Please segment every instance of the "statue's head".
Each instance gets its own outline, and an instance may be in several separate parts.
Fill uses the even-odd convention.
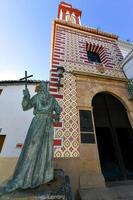
[[[41,81],[40,83],[36,85],[35,92],[37,92],[37,93],[41,91],[46,92],[48,91],[48,86],[47,88],[48,84],[48,83],[44,81]]]
[[[43,81],[41,81],[40,84],[40,90],[43,91],[48,91],[47,84],[47,82]]]

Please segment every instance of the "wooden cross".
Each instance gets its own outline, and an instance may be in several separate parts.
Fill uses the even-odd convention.
[[[25,77],[24,77],[19,80],[25,80],[25,89],[27,89],[27,82],[28,78],[33,77],[33,75],[31,75],[27,76],[27,71],[25,71]]]

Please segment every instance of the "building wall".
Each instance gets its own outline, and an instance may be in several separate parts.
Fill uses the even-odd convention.
[[[104,178],[102,174],[101,169],[99,158],[96,135],[95,130],[94,131],[95,143],[93,144],[86,144],[80,143],[79,146],[79,157],[75,158],[56,158],[54,162],[56,168],[60,168],[64,169],[65,173],[65,174],[69,175],[71,179],[71,183],[73,191],[76,195],[76,191],[80,188],[105,187],[105,183]],[[81,74],[77,74],[76,76],[77,96],[77,110],[82,109],[89,110],[93,113],[92,101],[94,96],[98,93],[102,92],[106,92],[112,95],[118,99],[123,105],[126,108],[128,116],[132,126],[133,128],[133,102],[129,100],[128,92],[126,88],[126,84],[127,84],[125,80],[114,80],[106,78],[97,77],[97,79],[94,77]],[[80,131],[79,134],[80,136]]]
[[[133,44],[125,41],[119,40],[118,39],[117,43],[124,58],[131,52],[132,49],[133,51]]]
[[[25,112],[22,110],[21,101],[22,103],[24,85],[20,84],[0,84],[0,89],[2,89],[2,92],[0,96],[0,109],[1,113],[0,118],[0,128],[2,128],[0,135],[6,135],[2,150],[0,154],[0,184],[11,176],[14,170],[15,165],[22,148],[29,126],[30,123],[33,116],[33,110],[30,110]],[[34,94],[34,90],[35,86],[34,84],[28,86],[29,89],[32,96]]]
[[[79,113],[77,107],[77,94],[78,92],[76,79],[75,72],[79,72],[84,74],[91,74],[95,76],[102,76],[119,79],[124,79],[125,75],[120,67],[120,63],[123,57],[119,48],[116,37],[97,34],[93,34],[85,29],[79,29],[79,25],[73,25],[60,20],[55,20],[52,32],[54,33],[53,37],[52,44],[51,69],[51,91],[55,88],[58,80],[57,77],[57,67],[62,65],[65,69],[64,77],[62,80],[62,86],[59,92],[56,91],[60,97],[59,101],[63,109],[62,116],[63,124],[63,128],[55,133],[57,137],[63,137],[64,141],[63,146],[55,150],[55,157],[69,157],[76,158],[80,156],[80,152],[79,151],[80,147],[79,120]],[[90,50],[91,49],[101,48],[100,52],[100,56],[102,60],[102,64],[96,64],[92,62],[88,61],[87,54],[87,44],[91,44]],[[85,100],[83,99],[83,105]]]
[[[21,149],[21,147],[17,144],[23,144],[29,125],[33,116],[33,110],[28,110],[30,111],[25,112],[22,110],[21,101],[22,103],[24,85],[3,85],[5,86],[0,86],[1,90],[2,88],[3,90],[0,96],[0,109],[2,114],[0,116],[0,127],[2,128],[1,135],[3,134],[6,135],[5,141],[0,155],[2,157],[18,157],[20,153]],[[31,95],[33,95],[35,86],[30,84],[29,88]]]
[[[75,70],[90,72],[97,74],[99,74],[98,66],[97,66],[93,63],[89,62],[87,58],[86,45],[86,43],[91,43],[91,44],[96,46],[98,45],[103,47],[104,51],[105,52],[101,52],[101,56],[103,60],[103,64],[105,69],[105,74],[110,76],[123,77],[123,73],[120,73],[120,69],[119,64],[123,57],[115,39],[108,38],[92,34],[85,31],[82,31],[77,29],[71,28],[64,23],[62,27],[59,23],[56,26],[56,30],[54,38],[54,51],[53,56],[52,69],[56,68],[59,64],[59,66],[62,65],[66,68],[65,69],[70,71]]]
[[[124,65],[123,69],[128,79],[132,79],[133,77],[133,58],[132,58]]]
[[[119,40],[118,43],[118,45],[124,58],[124,61],[122,63],[123,70],[127,78],[129,79],[133,78],[133,44],[131,43],[126,42],[122,41]]]
[[[79,116],[79,110],[82,109],[91,111],[93,116],[92,100],[95,95],[100,92],[106,92],[111,94],[120,100],[120,101],[125,107],[130,121],[133,127],[133,103],[129,99],[129,95],[127,89],[127,81],[120,64],[124,56],[125,56],[121,50],[116,37],[115,37],[100,33],[92,32],[85,27],[70,24],[56,19],[53,26],[53,34],[51,58],[51,83],[57,75],[57,67],[62,65],[65,69],[64,76],[61,82],[62,86],[59,91],[56,92],[62,96],[59,101],[63,109],[62,115],[63,125],[63,129],[57,131],[56,135],[65,139],[62,147],[55,150],[55,167],[64,169],[65,173],[71,177],[71,180],[73,191],[75,191],[79,188],[83,188],[105,186],[105,182],[101,171],[95,131],[95,125],[94,130],[95,144],[81,144]],[[102,46],[102,50],[101,54],[102,60],[102,64],[93,63],[88,61],[87,54],[87,44],[91,44],[93,49]],[[57,86],[51,84],[51,89]],[[52,83],[56,85],[56,82]]]

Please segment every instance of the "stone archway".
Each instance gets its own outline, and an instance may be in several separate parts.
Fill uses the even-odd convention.
[[[108,93],[103,92],[96,94],[93,98],[92,102],[96,132],[99,154],[101,166],[102,171],[106,181],[113,180],[132,179],[133,177],[133,132],[127,115],[126,110],[122,103],[115,97]]]

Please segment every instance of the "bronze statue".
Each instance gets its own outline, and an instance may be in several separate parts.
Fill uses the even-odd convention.
[[[61,109],[58,103],[53,96],[51,96],[48,90],[46,82],[42,81],[36,89],[37,94],[35,94],[31,99],[29,91],[26,87],[23,92],[24,96],[23,98],[22,105],[24,111],[33,108],[34,117],[33,118],[26,137],[22,151],[19,158],[12,178],[7,184],[5,188],[5,192],[10,192],[16,189],[21,188],[21,189],[34,188],[40,185],[48,182],[52,180],[54,175],[53,174],[53,162],[52,164],[53,156],[53,112],[55,112],[55,121],[58,122],[60,117]]]

